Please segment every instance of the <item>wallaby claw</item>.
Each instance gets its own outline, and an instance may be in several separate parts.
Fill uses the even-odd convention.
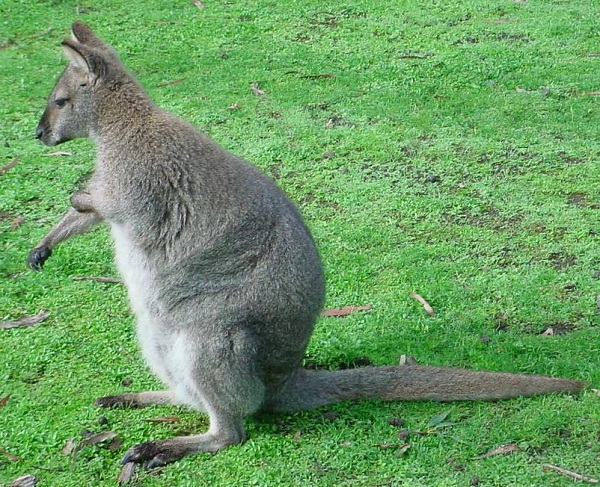
[[[178,448],[167,440],[165,441],[153,441],[141,443],[134,446],[127,452],[121,463],[124,465],[128,463],[132,463],[143,464],[145,469],[151,469],[163,466],[176,461],[190,453],[184,446]]]
[[[28,257],[28,264],[31,269],[35,271],[41,271],[45,262],[52,254],[52,250],[47,247],[43,246],[41,247],[37,247],[31,250]]]

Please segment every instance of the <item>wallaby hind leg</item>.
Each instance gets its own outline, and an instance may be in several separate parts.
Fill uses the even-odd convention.
[[[28,264],[30,268],[36,271],[41,270],[46,260],[51,256],[52,250],[55,246],[73,236],[84,233],[91,229],[94,225],[101,221],[101,217],[95,212],[87,212],[83,213],[79,212],[73,208],[70,208],[60,221],[55,225],[36,247],[31,250],[28,257]]]
[[[213,411],[210,415],[210,422],[211,426],[208,432],[203,434],[170,438],[166,440],[145,442],[134,446],[129,450],[122,461],[123,464],[131,462],[143,464],[147,468],[159,467],[178,460],[189,455],[201,452],[215,453],[228,446],[241,443],[247,439],[242,416],[234,417],[226,413]]]
[[[148,391],[132,393],[125,393],[117,395],[101,397],[94,401],[94,405],[106,408],[116,408],[120,407],[135,408],[141,408],[153,405],[176,405],[178,404],[170,390],[165,390],[163,391]]]
[[[241,443],[246,439],[244,424],[244,418],[256,412],[264,401],[265,393],[265,386],[255,371],[254,346],[245,334],[231,331],[199,341],[192,335],[179,331],[179,336],[174,342],[169,356],[180,358],[168,363],[172,370],[177,370],[178,374],[171,374],[172,381],[169,385],[177,402],[189,405],[195,409],[206,412],[209,417],[209,428],[207,433],[185,437],[177,437],[166,440],[145,442],[131,448],[124,458],[123,463],[132,462],[141,463],[151,468],[175,461],[185,456],[201,452],[213,453],[230,445]],[[239,327],[232,325],[234,330]]]

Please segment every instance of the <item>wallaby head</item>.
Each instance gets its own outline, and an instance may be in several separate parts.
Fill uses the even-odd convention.
[[[99,115],[103,109],[99,105],[106,98],[106,94],[122,81],[130,78],[111,47],[105,44],[95,35],[91,29],[81,22],[77,22],[72,25],[72,39],[64,40],[62,44],[64,53],[69,62],[49,97],[47,105],[36,130],[36,137],[45,144],[51,146],[73,139],[92,135]]]

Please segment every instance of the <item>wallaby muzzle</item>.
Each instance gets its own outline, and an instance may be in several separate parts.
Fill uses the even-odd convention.
[[[37,127],[35,132],[36,138],[46,145],[55,145],[56,142],[48,139],[52,131],[51,130],[48,121],[48,110],[46,109],[43,114]]]
[[[48,125],[44,123],[42,119],[36,130],[35,134],[37,139],[41,141],[44,145],[49,146],[54,146],[62,143],[67,141],[69,139],[57,139],[53,137],[53,133],[51,129]]]

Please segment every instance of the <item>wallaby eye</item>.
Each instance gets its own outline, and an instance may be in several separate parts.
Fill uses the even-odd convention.
[[[68,98],[56,98],[54,102],[57,107],[60,108],[64,107],[66,103],[68,100]]]

